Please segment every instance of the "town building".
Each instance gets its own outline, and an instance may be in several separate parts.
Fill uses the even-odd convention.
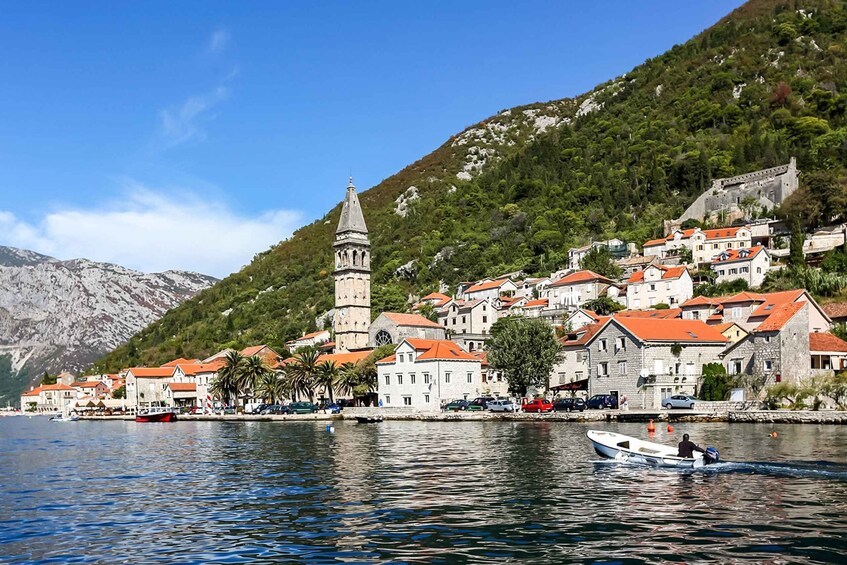
[[[695,264],[709,263],[722,251],[734,249],[749,248],[752,244],[752,232],[748,226],[701,230],[697,228],[690,238],[692,256]]]
[[[442,325],[418,314],[383,312],[370,325],[368,332],[369,337],[367,343],[368,347],[373,348],[388,344],[398,344],[407,338],[413,338],[431,340],[446,340],[446,331]]]
[[[568,392],[585,396],[589,387],[589,359],[587,344],[609,321],[610,317],[599,317],[595,320],[565,335],[560,341],[562,348],[562,357],[553,368],[550,382],[552,391],[563,392]]]
[[[59,382],[51,385],[44,385],[34,388],[21,394],[21,410],[33,412],[59,412],[71,407],[77,399],[78,393],[78,389]]]
[[[715,283],[723,283],[741,279],[747,283],[749,288],[759,287],[764,281],[766,275],[770,268],[771,260],[768,252],[763,246],[756,246],[748,248],[730,249],[722,251],[713,259],[711,267],[716,275]]]
[[[594,323],[600,320],[600,316],[591,310],[587,310],[582,308],[578,308],[571,313],[566,319],[564,325],[565,329],[572,332],[577,330],[589,324]]]
[[[663,265],[650,265],[642,271],[633,273],[626,281],[626,288],[625,301],[627,308],[637,310],[655,307],[658,303],[670,306],[676,306],[687,300],[693,296],[693,281],[686,267],[682,266],[671,267]]]
[[[368,346],[371,317],[371,302],[370,285],[371,267],[370,247],[367,228],[357,194],[351,178],[347,190],[340,217],[333,246],[335,259],[335,304],[334,329],[336,349],[342,351],[362,349]]]
[[[127,405],[135,410],[157,406],[165,406],[167,398],[166,389],[168,384],[172,382],[176,367],[157,367],[151,368],[135,367],[127,370],[125,378],[126,382],[126,393]]]
[[[811,369],[813,374],[818,373],[830,374],[847,369],[847,342],[840,338],[828,332],[820,332],[809,334],[809,346],[811,358]]]
[[[488,298],[462,301],[452,301],[438,312],[440,324],[450,333],[451,338],[467,351],[472,351],[482,349],[486,340],[490,337],[490,329],[497,318],[497,312],[492,305],[492,300]]]
[[[459,298],[468,301],[489,299],[492,300],[504,295],[514,295],[518,289],[517,285],[509,278],[502,278],[498,279],[481,281],[466,289]]]
[[[309,333],[308,333],[297,339],[286,342],[286,348],[291,351],[295,351],[298,349],[308,347],[314,347],[329,341],[331,338],[331,333],[327,330],[321,330]]]
[[[406,338],[398,345],[395,354],[377,362],[379,403],[385,407],[397,407],[436,411],[451,400],[460,399],[472,399],[480,395],[483,389],[481,370],[481,359],[475,355],[465,351],[457,344],[448,340],[437,340]]]
[[[639,317],[622,317],[614,316],[585,343],[588,368],[588,395],[609,394],[620,398],[626,396],[630,406],[637,409],[655,409],[660,407],[661,399],[672,394],[694,394],[704,365],[718,360],[728,341],[719,331],[701,321],[674,319],[655,319]]]
[[[582,270],[565,276],[549,285],[541,294],[541,298],[548,299],[550,307],[568,308],[569,307],[576,308],[589,301],[605,295],[617,296],[617,288],[613,280],[588,270]]]

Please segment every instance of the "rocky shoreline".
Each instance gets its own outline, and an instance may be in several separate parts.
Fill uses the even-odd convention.
[[[298,415],[179,415],[179,421],[223,421],[232,422],[255,421],[334,421],[345,420],[352,421],[361,416],[380,418],[385,421],[471,422],[490,421],[624,422],[709,422],[791,424],[825,424],[836,425],[847,424],[847,412],[833,411],[749,410],[719,412],[663,411],[628,411],[612,410],[565,413],[561,412],[545,414],[524,413],[456,412],[420,412],[379,409],[356,408],[346,410],[341,414],[334,415],[321,413]],[[87,416],[80,416],[80,420],[94,421],[115,420],[134,420],[133,416]]]

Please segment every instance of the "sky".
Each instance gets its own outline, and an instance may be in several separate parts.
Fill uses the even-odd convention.
[[[509,107],[579,95],[690,38],[741,4],[740,0],[561,1],[303,2],[79,2],[0,3],[0,234],[0,244],[30,249],[62,259],[82,257],[148,271],[187,269],[223,278],[300,227],[320,217],[341,200],[350,174],[361,192],[432,151],[464,128]]]

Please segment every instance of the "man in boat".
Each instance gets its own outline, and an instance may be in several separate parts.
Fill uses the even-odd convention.
[[[678,457],[685,458],[694,458],[694,450],[702,453],[706,451],[689,440],[689,434],[683,434],[683,439],[678,445]]]

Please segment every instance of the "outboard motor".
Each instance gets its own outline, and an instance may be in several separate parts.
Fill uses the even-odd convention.
[[[704,453],[704,463],[707,465],[719,462],[719,453],[717,449],[713,447],[707,447]]]

